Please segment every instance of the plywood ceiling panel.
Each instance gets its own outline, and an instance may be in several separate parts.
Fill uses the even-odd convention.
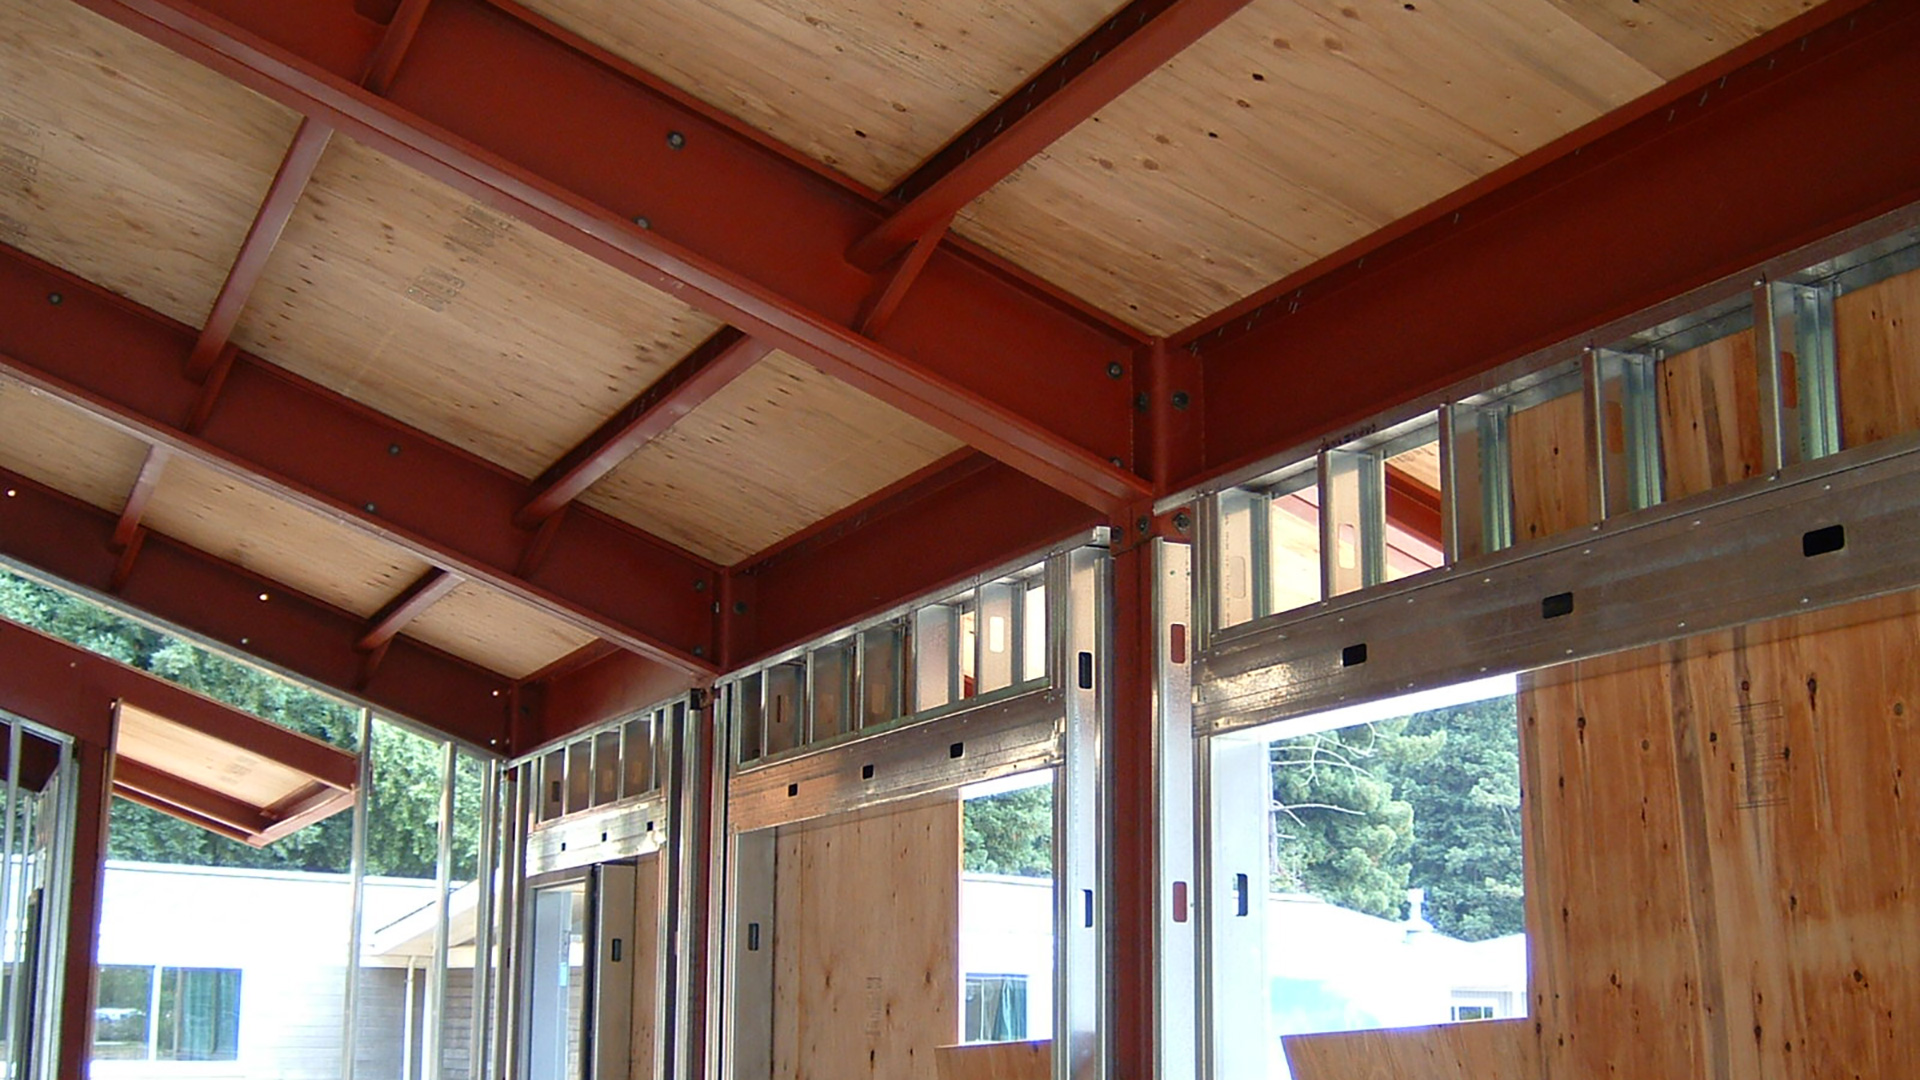
[[[724,564],[733,564],[960,448],[953,439],[785,354],[775,352],[587,491],[582,501]]]
[[[426,564],[405,550],[224,475],[204,465],[177,456],[166,465],[143,520],[152,529],[352,613],[368,617],[428,569]]]
[[[145,460],[148,447],[138,439],[91,420],[77,410],[10,380],[0,380],[0,466],[117,514],[122,509]]]
[[[874,189],[889,188],[1122,5],[1114,0],[796,0],[672,0],[643,4],[623,0],[527,0],[530,8],[730,114]]]
[[[297,119],[292,113],[210,71],[64,0],[0,0],[0,242],[19,248],[193,326],[203,323],[292,135]]]
[[[528,477],[538,474],[719,327],[715,321],[540,233],[465,200],[458,193],[342,136],[335,137],[234,335],[246,349]]]
[[[592,635],[510,596],[474,582],[463,583],[408,624],[404,634],[512,678],[523,678],[595,640]]]
[[[123,703],[119,708],[114,750],[118,757],[140,763],[159,772],[261,808],[274,806],[312,786],[313,778],[305,772],[153,712]]]
[[[1735,0],[1690,6],[1608,5],[1637,15],[1651,6],[1658,18],[1626,21],[1582,0],[1498,0],[1469,4],[1355,0],[1336,7],[1295,0],[1259,0],[962,212],[957,230],[1143,329],[1162,334],[1178,331],[1657,87],[1665,78],[1712,58],[1804,8],[1803,0]]]

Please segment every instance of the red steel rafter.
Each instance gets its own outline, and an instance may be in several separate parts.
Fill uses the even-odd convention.
[[[430,563],[508,593],[627,648],[696,672],[710,671],[715,622],[705,588],[717,582],[716,567],[592,511],[576,508],[553,532],[549,558],[528,577],[513,572],[528,538],[511,520],[528,495],[522,479],[249,356],[238,356],[227,373],[224,391],[197,436],[176,426],[197,404],[200,390],[177,363],[190,331],[13,250],[0,247],[0,371],[113,426],[416,554]]]
[[[329,71],[366,32],[341,13],[351,0],[275,5],[213,0],[204,8],[179,0],[83,0],[85,5],[452,185],[969,443],[1091,506],[1114,509],[1142,496],[1148,485],[1123,467],[1131,452],[1127,387],[1107,371],[1129,359],[1134,335],[1063,304],[974,254],[942,245],[879,341],[849,329],[872,288],[871,276],[844,262],[843,252],[883,216],[876,203],[747,138],[668,93],[624,75],[480,0],[436,0],[420,25],[407,59],[384,100]]]
[[[216,366],[274,250],[330,140],[332,128],[312,119],[304,119],[300,124],[261,205],[187,361],[187,374],[196,381],[204,381]]]
[[[1246,6],[1247,0],[1134,0],[995,107],[902,182],[894,194],[903,203],[851,248],[850,257],[858,266],[877,267],[920,238],[943,230],[953,215]]]
[[[355,646],[363,652],[386,647],[406,626],[462,583],[463,579],[458,575],[436,567],[428,571],[399,594],[370,619],[366,630]]]
[[[725,327],[688,355],[545,472],[534,484],[535,495],[516,513],[515,521],[526,529],[538,525],[764,357],[772,349],[767,343]]]
[[[111,545],[115,550],[124,551],[135,542],[136,535],[142,528],[142,521],[147,507],[159,483],[172,452],[164,447],[155,444],[149,448],[145,460],[125,503],[111,540]]]

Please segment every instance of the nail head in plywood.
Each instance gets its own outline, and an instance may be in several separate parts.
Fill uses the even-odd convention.
[[[168,465],[143,518],[148,528],[362,617],[376,613],[387,600],[426,571],[428,565],[401,548],[178,455]]]
[[[717,329],[716,321],[510,218],[471,203],[452,190],[344,137],[335,136],[234,334],[249,351],[530,478],[537,475]]]
[[[1661,81],[1641,63],[1545,0],[1442,4],[1358,0],[1336,8],[1290,0],[1258,0],[966,209],[955,229],[1147,332],[1169,334],[1318,260],[1656,87]]]
[[[1844,294],[1834,302],[1836,363],[1843,445],[1851,447],[1920,429],[1920,271],[1914,271]]]
[[[1116,0],[910,0],[882,5],[857,1],[676,0],[639,6],[615,0],[530,0],[528,6],[621,57],[872,188],[886,190],[1121,6]]]
[[[408,623],[403,634],[511,678],[524,678],[592,642],[594,636],[519,600],[484,585],[471,581],[462,584]]]
[[[946,435],[784,353],[776,351],[601,480],[582,497],[585,502],[722,564],[732,564],[949,454],[960,445]]]
[[[139,475],[147,453],[146,444],[114,428],[94,422],[77,410],[10,380],[0,379],[0,466],[102,508],[118,514]]]
[[[74,4],[41,0],[0,0],[0,241],[26,251],[192,326],[204,322],[295,129],[297,116],[235,83]]]

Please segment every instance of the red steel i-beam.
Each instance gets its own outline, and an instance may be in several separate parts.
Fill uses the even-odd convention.
[[[653,287],[662,289],[1096,508],[1117,509],[1146,494],[1147,484],[1129,471],[1131,399],[1125,382],[1111,374],[1129,361],[1136,335],[1038,288],[979,254],[943,243],[879,339],[850,329],[873,287],[872,276],[844,262],[845,250],[885,215],[879,204],[704,115],[678,96],[619,71],[481,0],[438,0],[429,7],[386,99],[342,79],[343,58],[372,36],[350,16],[351,0],[282,5],[210,0],[206,8],[179,0],[83,0],[84,5],[502,210]]]
[[[903,204],[850,249],[849,257],[858,265],[877,268],[919,238],[941,229],[957,212],[1246,6],[1247,0],[1134,0],[994,108],[929,160],[895,190]]]
[[[310,118],[301,121],[196,342],[187,360],[188,377],[203,382],[218,362],[293,213],[330,140],[333,129]]]
[[[146,509],[157,487],[171,454],[166,448],[156,445],[150,447],[140,471],[125,503],[111,540],[111,547],[124,552],[134,542],[136,534],[140,530]]]
[[[534,484],[535,494],[517,513],[514,520],[523,528],[533,528],[577,497],[613,469],[766,356],[772,346],[727,327],[703,343],[547,470]]]
[[[367,629],[355,646],[362,651],[371,651],[388,645],[406,626],[462,583],[463,579],[458,575],[436,567],[428,571],[404,590],[369,620]]]
[[[192,331],[18,252],[0,245],[0,371],[90,416],[353,529],[410,551],[425,562],[476,580],[659,661],[697,672],[711,672],[715,624],[708,589],[719,581],[717,567],[587,508],[576,508],[554,529],[548,559],[527,577],[514,572],[528,537],[511,519],[528,495],[524,479],[243,353],[227,371],[224,391],[198,434],[178,427],[199,401],[201,387],[186,377],[178,362]]]
[[[1920,5],[1882,2],[1857,8],[1830,2],[1789,26],[1801,35],[1769,38],[1772,49],[1584,145],[1582,149],[1460,207],[1458,224],[1445,217],[1304,284],[1301,291],[1237,310],[1174,340],[1198,351],[1206,375],[1205,464],[1183,487],[1359,425],[1380,411],[1706,285],[1920,199]],[[1310,378],[1313,394],[1274,394],[1272,388]]]

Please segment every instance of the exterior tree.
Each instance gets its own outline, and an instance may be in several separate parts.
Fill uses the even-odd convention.
[[[1052,846],[1054,829],[1051,784],[1043,785],[971,800],[963,804],[963,866],[966,871],[1032,877],[1052,876]]]

